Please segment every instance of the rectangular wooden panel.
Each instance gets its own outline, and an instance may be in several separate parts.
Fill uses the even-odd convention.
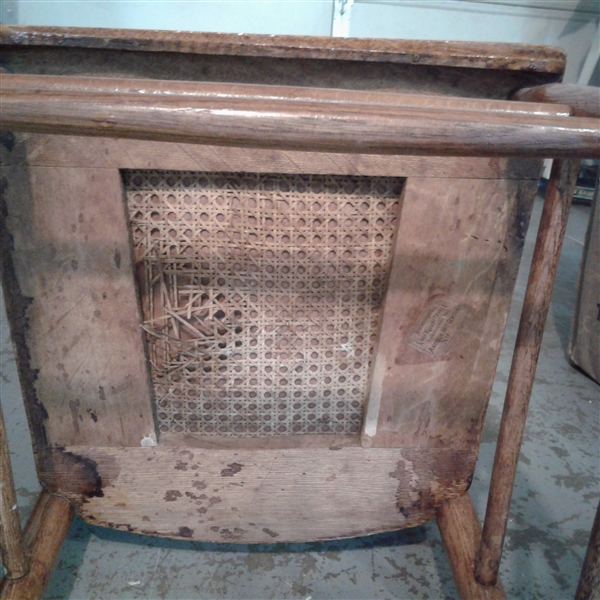
[[[378,348],[375,359],[371,392],[363,433],[363,444],[367,446],[396,446],[465,447],[477,445],[495,371],[524,236],[536,187],[535,183],[497,180],[456,180],[409,178],[404,189],[400,221]]]
[[[15,278],[5,282],[7,295],[21,300],[10,302],[13,323],[21,319],[27,363],[21,371],[35,397],[28,401],[44,444],[55,445],[83,444],[137,446],[156,442],[146,363],[132,269],[131,254],[120,175],[117,170],[74,168],[12,167],[7,175],[3,198],[5,204],[7,235],[11,236],[9,253]]]

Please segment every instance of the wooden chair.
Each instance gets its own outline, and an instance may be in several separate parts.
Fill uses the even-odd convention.
[[[2,598],[38,598],[42,593],[74,514],[92,524],[156,536],[219,542],[261,543],[337,539],[415,526],[436,516],[463,598],[503,598],[497,574],[523,426],[579,157],[599,157],[597,119],[572,115],[567,105],[505,100],[513,90],[559,81],[565,57],[557,50],[522,46],[3,27],[0,32],[6,71],[2,77],[3,179],[3,283],[39,475],[44,491],[22,537],[2,427],[2,548],[7,573]],[[555,157],[513,361],[483,538],[468,495],[518,264],[543,158]]]

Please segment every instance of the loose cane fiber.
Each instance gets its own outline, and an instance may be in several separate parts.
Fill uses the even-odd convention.
[[[389,267],[402,183],[401,178],[373,177],[150,171],[124,171],[124,178],[134,246],[134,253],[160,431],[241,437],[305,434],[356,434],[361,425],[372,358]]]

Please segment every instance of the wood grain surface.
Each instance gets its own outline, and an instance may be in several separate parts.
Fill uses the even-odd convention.
[[[20,519],[17,504],[16,495],[3,415],[0,407],[0,550],[2,557],[2,563],[8,579],[18,579],[24,576],[28,570],[28,562],[24,552],[24,547],[21,532]]]
[[[574,116],[591,117],[600,118],[600,88],[592,86],[583,86],[572,84],[548,84],[535,87],[518,90],[513,96],[515,100],[567,105],[571,107]]]
[[[563,73],[566,59],[563,50],[548,47],[516,44],[448,42],[405,40],[363,39],[297,36],[249,35],[163,31],[13,26],[0,27],[0,43],[8,45],[31,46],[66,46],[70,48],[88,48],[185,53],[293,58],[331,59],[370,62],[393,62],[500,70],[518,70],[557,73]]]
[[[218,542],[260,543],[313,541],[365,535],[417,525],[433,517],[436,506],[445,500],[462,494],[468,486],[463,474],[473,472],[476,452],[469,450],[373,449],[333,446],[323,449],[253,450],[233,449],[209,450],[192,447],[167,447],[160,445],[154,448],[112,448],[72,447],[54,453],[55,466],[49,477],[41,474],[44,483],[52,485],[51,477],[63,479],[62,491],[76,500],[84,487],[87,495],[77,513],[90,523],[150,535]],[[91,494],[88,475],[72,467],[75,459],[94,472],[100,487]]]
[[[301,101],[287,98],[265,101],[262,95],[232,98],[217,91],[198,97],[140,94],[87,90],[80,93],[63,90],[55,78],[24,76],[36,79],[35,92],[15,86],[10,88],[11,75],[4,75],[3,80],[8,82],[9,91],[2,90],[2,110],[0,122],[5,129],[49,133],[118,137],[151,140],[283,149],[378,154],[411,154],[467,156],[588,157],[600,156],[600,121],[592,119],[517,113],[488,112],[409,106],[377,105],[322,101],[318,99]]]
[[[507,314],[536,187],[533,181],[473,180],[454,180],[409,178],[403,191],[402,210],[384,311],[363,435],[365,446],[477,447],[502,341]]]
[[[576,180],[579,172],[579,161],[554,161],[547,191],[523,304],[519,328],[513,354],[493,468],[481,544],[477,554],[476,579],[484,585],[494,585],[497,578],[508,518],[508,514],[528,408],[554,281]]]
[[[475,556],[481,537],[481,529],[469,495],[467,493],[457,498],[446,502],[437,509],[436,516],[437,522],[453,573],[456,586],[461,600],[504,600],[506,596],[500,583],[492,586],[483,586],[474,578],[474,568]]]
[[[4,579],[0,585],[0,597],[4,600],[38,600],[42,598],[60,554],[61,547],[68,533],[74,514],[73,506],[65,499],[42,492],[25,530],[24,538],[30,563],[30,569],[26,576],[14,581]]]
[[[189,99],[216,99],[274,101],[278,100],[315,101],[336,104],[382,105],[387,106],[481,111],[487,113],[501,113],[570,116],[570,107],[556,103],[507,101],[490,99],[476,99],[389,92],[305,87],[293,86],[219,83],[121,78],[105,78],[78,76],[48,76],[34,77],[26,75],[11,75],[4,73],[1,77],[3,93],[16,92],[46,93],[51,91],[80,94],[109,93],[132,94],[139,98],[172,98],[180,96]]]
[[[7,296],[20,299],[8,303],[10,320],[21,327],[26,349],[20,371],[32,396],[27,403],[37,446],[78,444],[137,445],[155,435],[146,362],[139,320],[121,182],[118,171],[14,166],[4,171],[6,182],[3,192],[8,233],[12,237],[8,252],[15,277],[4,282]]]
[[[23,133],[15,135],[7,134],[0,148],[0,165],[14,164],[55,167],[89,167],[115,169],[153,169],[203,171],[241,171],[263,173],[300,173],[441,178],[499,179],[540,179],[540,161],[536,159],[509,160],[494,158],[402,156],[305,152],[252,148],[243,148],[96,137],[90,137]]]

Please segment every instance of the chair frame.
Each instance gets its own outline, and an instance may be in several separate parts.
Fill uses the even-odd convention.
[[[504,598],[497,576],[522,436],[544,328],[580,158],[600,156],[598,111],[586,109],[584,116],[568,116],[570,110],[559,104],[542,115],[520,110],[519,102],[444,99],[394,94],[308,90],[302,102],[280,90],[275,99],[269,86],[234,86],[223,84],[172,84],[143,82],[152,93],[152,101],[140,100],[139,81],[23,75],[3,75],[1,125],[4,130],[54,135],[97,136],[111,138],[323,153],[476,157],[535,157],[556,159],[551,173],[516,342],[499,437],[484,528],[482,535],[467,491],[460,488],[454,497],[439,500],[435,513],[461,598]],[[71,498],[63,496],[63,490],[44,490],[24,533],[20,531],[3,422],[0,426],[2,492],[0,512],[2,546],[7,575],[1,589],[2,598],[36,598],[42,595],[75,512]],[[394,446],[366,426],[361,439],[363,447]],[[4,282],[13,275],[4,264]],[[552,99],[562,100],[558,86]],[[569,95],[569,104],[582,105]],[[589,93],[581,92],[588,106]],[[76,465],[63,465],[65,473]]]

